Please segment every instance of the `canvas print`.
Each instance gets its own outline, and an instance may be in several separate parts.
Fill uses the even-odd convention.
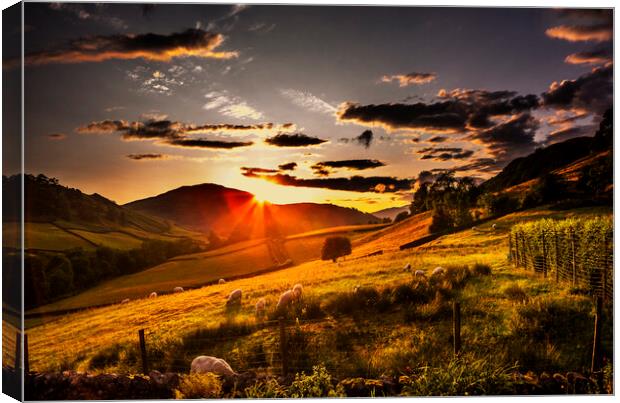
[[[3,389],[26,400],[255,398],[614,394],[613,300],[613,8],[514,8],[379,6],[25,2],[4,11],[3,244]]]

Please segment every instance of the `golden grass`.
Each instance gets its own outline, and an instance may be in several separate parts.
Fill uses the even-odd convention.
[[[264,296],[272,307],[280,293],[300,281],[304,286],[304,292],[321,299],[335,293],[351,290],[356,284],[378,286],[401,283],[410,280],[412,275],[401,268],[408,262],[415,269],[430,270],[439,265],[484,263],[493,266],[493,275],[478,279],[464,289],[462,295],[466,314],[472,316],[463,325],[464,338],[470,346],[485,351],[500,343],[498,337],[507,331],[505,322],[514,310],[515,302],[503,293],[503,286],[515,282],[533,296],[539,292],[567,295],[564,288],[547,282],[530,273],[507,266],[507,234],[511,223],[547,216],[562,214],[586,215],[608,213],[609,209],[581,209],[568,212],[553,212],[543,209],[537,209],[507,216],[497,220],[498,231],[474,233],[470,230],[442,237],[425,247],[388,253],[363,259],[348,259],[335,263],[314,260],[280,271],[176,294],[161,296],[155,299],[139,299],[123,305],[116,305],[69,314],[48,323],[29,329],[31,368],[41,370],[53,368],[69,358],[78,363],[76,369],[86,370],[90,356],[99,349],[118,343],[136,343],[138,329],[146,328],[150,338],[160,340],[177,339],[193,329],[215,326],[227,319],[224,304],[226,296],[234,289],[241,288],[244,293],[242,309],[236,318],[253,322],[253,303]],[[360,353],[380,367],[381,359],[413,346],[406,342],[414,330],[420,348],[442,340],[440,336],[449,330],[449,323],[402,324],[402,316],[387,315],[367,319],[368,332],[378,333],[373,349]],[[183,265],[180,261],[166,264],[178,264],[174,270],[158,270],[179,273],[186,270],[201,270],[193,260]],[[404,236],[419,224],[415,219],[405,225],[392,227]],[[383,229],[381,236],[396,244],[397,239]],[[239,266],[240,256],[234,253],[229,264]],[[449,343],[442,343],[442,349],[449,352]],[[378,237],[367,242],[380,242]],[[129,288],[139,287],[135,281]],[[140,295],[147,295],[145,287]]]

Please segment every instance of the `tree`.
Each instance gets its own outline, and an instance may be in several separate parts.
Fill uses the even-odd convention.
[[[436,232],[445,230],[450,229],[454,227],[454,220],[451,215],[449,210],[445,204],[436,204],[432,212],[432,222],[430,228],[429,228],[431,232]]]
[[[322,260],[331,260],[336,263],[337,258],[351,254],[351,243],[349,238],[340,236],[333,236],[325,239],[322,249]]]
[[[497,194],[487,193],[481,196],[480,201],[481,206],[486,210],[489,215],[494,216],[499,216],[515,211],[518,207],[519,204],[517,199],[506,194]]]
[[[404,212],[401,212],[395,217],[394,222],[395,223],[399,222],[409,217],[409,213],[406,211],[402,211]]]

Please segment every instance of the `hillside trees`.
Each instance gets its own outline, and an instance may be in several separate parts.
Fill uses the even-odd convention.
[[[325,239],[322,249],[322,260],[331,260],[336,263],[337,258],[351,254],[352,250],[351,245],[349,238],[340,236],[333,236]]]

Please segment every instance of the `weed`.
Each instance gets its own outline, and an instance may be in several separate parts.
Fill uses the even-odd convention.
[[[325,367],[321,365],[317,365],[312,368],[312,375],[306,375],[303,371],[301,374],[297,373],[294,380],[288,390],[289,397],[296,398],[321,397],[345,397],[343,386],[333,384],[331,375],[327,371]]]
[[[182,377],[178,387],[175,391],[175,399],[196,399],[215,398],[220,397],[222,390],[222,386],[218,377],[211,373],[202,374],[194,373]]]

